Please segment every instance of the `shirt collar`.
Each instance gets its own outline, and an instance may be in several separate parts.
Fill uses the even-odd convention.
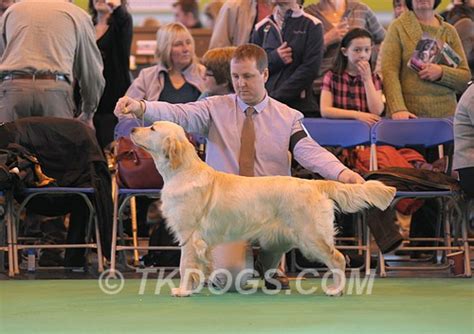
[[[260,113],[267,107],[269,100],[268,94],[266,94],[264,98],[261,102],[254,106],[252,107],[258,112],[256,113]],[[244,102],[236,95],[237,104],[242,111],[245,112],[246,109],[252,106],[250,106]]]

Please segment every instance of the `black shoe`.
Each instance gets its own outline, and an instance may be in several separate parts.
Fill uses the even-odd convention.
[[[283,274],[275,274],[271,276],[272,281],[271,281],[264,279],[266,289],[271,290],[275,290],[279,289],[282,290],[286,290],[290,289],[289,282],[289,280],[287,276]],[[276,280],[280,283],[279,284],[275,284],[272,280]]]

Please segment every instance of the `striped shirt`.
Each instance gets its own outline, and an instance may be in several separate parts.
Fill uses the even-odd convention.
[[[323,78],[322,90],[330,92],[333,97],[333,107],[348,110],[352,110],[366,112],[370,112],[368,107],[366,90],[365,89],[364,84],[360,75],[354,76],[351,75],[346,71],[341,74],[334,73],[333,71],[328,71]],[[377,74],[373,73],[372,78],[375,88],[378,91],[382,90],[382,82],[380,78]]]

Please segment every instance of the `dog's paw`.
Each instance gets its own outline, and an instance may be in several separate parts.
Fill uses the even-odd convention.
[[[181,288],[172,288],[171,293],[172,296],[177,297],[188,297],[192,295],[192,291],[183,289]]]
[[[325,293],[327,296],[334,297],[339,297],[343,295],[344,293],[343,288],[336,286],[330,286],[325,289]]]

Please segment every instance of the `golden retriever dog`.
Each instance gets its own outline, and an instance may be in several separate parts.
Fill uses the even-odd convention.
[[[179,288],[174,288],[171,293],[176,296],[190,296],[197,279],[194,273],[200,270],[208,275],[211,265],[211,248],[225,242],[240,240],[257,241],[262,248],[284,252],[296,246],[309,260],[318,260],[326,264],[333,273],[335,288],[330,288],[325,293],[329,295],[341,295],[344,280],[345,260],[343,255],[335,248],[334,241],[335,230],[334,226],[335,210],[339,209],[345,212],[355,212],[370,206],[375,206],[383,210],[389,206],[395,194],[395,188],[386,186],[376,181],[369,181],[363,184],[345,184],[334,181],[305,180],[287,176],[245,177],[216,171],[201,160],[180,126],[175,123],[160,121],[149,127],[133,129],[131,136],[132,142],[150,152],[157,168],[164,180],[164,186],[161,193],[162,211],[169,227],[175,235],[182,248],[180,268],[181,279]]]

